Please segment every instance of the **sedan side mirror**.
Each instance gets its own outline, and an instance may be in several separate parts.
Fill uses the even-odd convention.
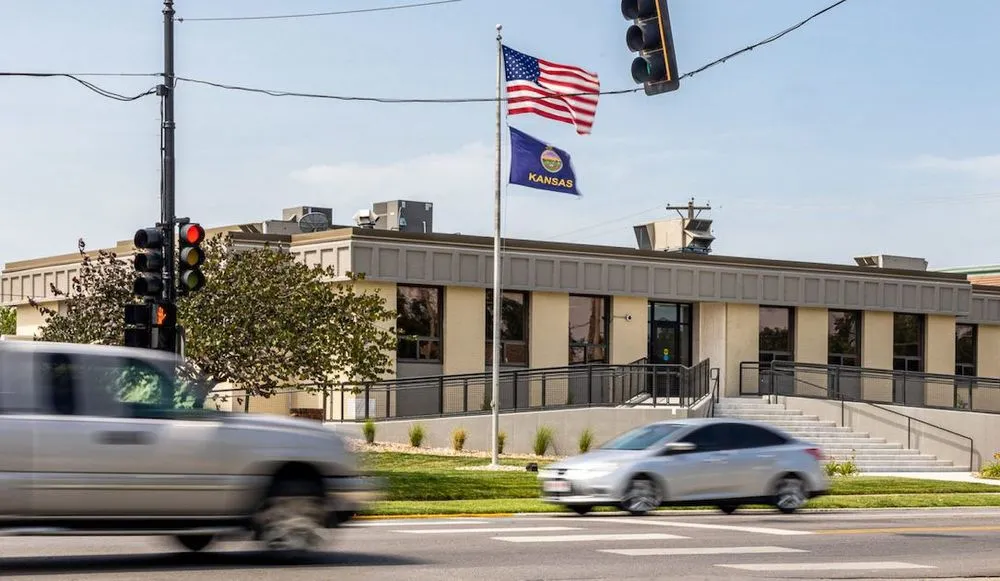
[[[670,442],[664,446],[663,455],[674,455],[692,452],[696,450],[696,445],[689,442]]]

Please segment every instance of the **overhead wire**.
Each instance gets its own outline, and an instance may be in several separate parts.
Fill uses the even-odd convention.
[[[60,73],[18,72],[0,72],[0,77],[60,78],[68,78],[82,85],[88,89],[104,97],[119,101],[128,102],[135,101],[144,97],[157,94],[157,87],[155,86],[141,93],[129,96],[110,91],[83,79],[81,76],[158,76],[158,75],[135,73],[90,73],[82,74]]]
[[[216,17],[175,18],[179,22],[193,22],[197,21],[204,22],[269,20],[288,19],[296,19],[318,17],[346,15],[399,10],[426,7],[460,2],[464,0],[434,0],[429,1],[372,8],[307,13],[253,16]]]
[[[438,104],[507,102],[508,97],[425,98],[402,98],[344,95],[268,89],[178,76],[178,81],[209,86],[220,89],[261,94],[274,97],[290,97],[389,104]],[[735,57],[775,41],[800,28],[816,18],[849,1],[840,0],[818,11],[801,21],[760,41],[719,58],[680,76],[679,79],[690,78],[700,73],[726,62]],[[555,96],[533,97],[532,100],[542,101],[577,96],[599,96],[631,94],[643,91],[643,86],[626,89],[564,93]]]

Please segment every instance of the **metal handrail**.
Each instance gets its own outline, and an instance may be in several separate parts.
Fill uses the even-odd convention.
[[[823,392],[825,396],[812,396],[801,394],[790,394],[791,397],[800,397],[838,400],[841,404],[841,426],[846,426],[845,415],[845,406],[846,402],[856,403],[871,406],[907,419],[907,449],[912,448],[912,422],[916,422],[966,440],[969,445],[969,471],[973,470],[975,463],[975,442],[972,437],[931,422],[911,416],[900,411],[889,408],[888,405],[906,405],[904,404],[890,404],[858,398],[849,397],[839,390],[834,398],[830,396],[830,387],[818,385],[794,374],[793,379],[796,384],[808,386]],[[798,363],[782,361],[773,361],[765,364],[772,373],[785,372],[792,376],[797,369],[809,372],[824,372],[828,374],[832,371],[849,370],[853,374],[864,375],[857,373],[865,368],[845,366]],[[742,373],[746,365],[756,365],[759,372],[762,368],[759,362],[741,362],[740,367],[741,373],[740,382],[742,391]],[[777,398],[779,394],[774,392],[773,374],[768,385],[768,398],[773,397]],[[924,374],[928,376],[933,375],[938,377],[967,379],[963,376],[950,376],[938,374]]]

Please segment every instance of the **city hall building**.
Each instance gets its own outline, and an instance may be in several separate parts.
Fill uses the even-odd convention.
[[[965,272],[931,272],[924,260],[889,256],[857,257],[855,266],[721,256],[689,251],[710,246],[709,220],[682,218],[635,226],[637,248],[505,239],[502,265],[504,297],[501,355],[504,369],[569,367],[594,363],[625,364],[640,361],[691,366],[708,359],[717,371],[722,395],[739,395],[741,363],[781,361],[970,376],[1000,377],[1000,288],[972,283]],[[433,232],[433,206],[422,202],[397,201],[374,204],[371,211],[359,213],[353,226],[336,226],[329,209],[303,207],[284,210],[283,219],[215,228],[208,233],[229,232],[237,244],[252,247],[267,243],[284,248],[308,265],[333,266],[339,274],[351,271],[367,276],[359,285],[378,292],[397,313],[396,325],[408,338],[400,341],[394,357],[396,378],[404,378],[488,372],[491,364],[492,238]],[[79,268],[78,253],[7,263],[0,277],[2,303],[17,308],[17,336],[29,339],[43,322],[28,298],[53,306],[58,302],[49,289],[52,284],[66,292]],[[272,401],[265,406],[276,412],[319,405],[313,395],[297,394],[292,401]],[[133,252],[130,240],[113,249],[125,259]]]

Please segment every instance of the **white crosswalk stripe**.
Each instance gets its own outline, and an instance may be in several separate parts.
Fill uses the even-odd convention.
[[[858,562],[844,561],[846,562],[824,562],[772,563],[734,564],[715,564],[719,567],[759,572],[781,572],[804,571],[814,572],[827,571],[869,571],[892,570],[923,569],[933,569],[937,567],[904,562],[882,561]]]
[[[687,539],[688,537],[667,534],[653,533],[610,533],[608,534],[584,534],[529,536],[515,536],[493,537],[494,540],[517,543],[546,543],[569,542],[625,541],[668,540]]]
[[[667,527],[688,528],[742,532],[756,534],[782,536],[791,536],[812,535],[814,532],[791,529],[783,529],[768,527],[762,527],[700,523],[684,522],[671,520],[634,518],[626,517],[593,517],[586,520],[615,523]]]
[[[497,527],[469,528],[455,529],[449,528],[404,530],[392,531],[407,534],[458,534],[481,533],[507,533],[530,532],[549,532],[562,531],[581,530],[580,527],[550,526],[540,526],[538,527]]]
[[[750,554],[797,553],[810,552],[806,550],[775,546],[744,546],[742,547],[683,547],[661,548],[613,549],[599,549],[598,552],[629,556],[674,556],[697,555],[727,555]]]

